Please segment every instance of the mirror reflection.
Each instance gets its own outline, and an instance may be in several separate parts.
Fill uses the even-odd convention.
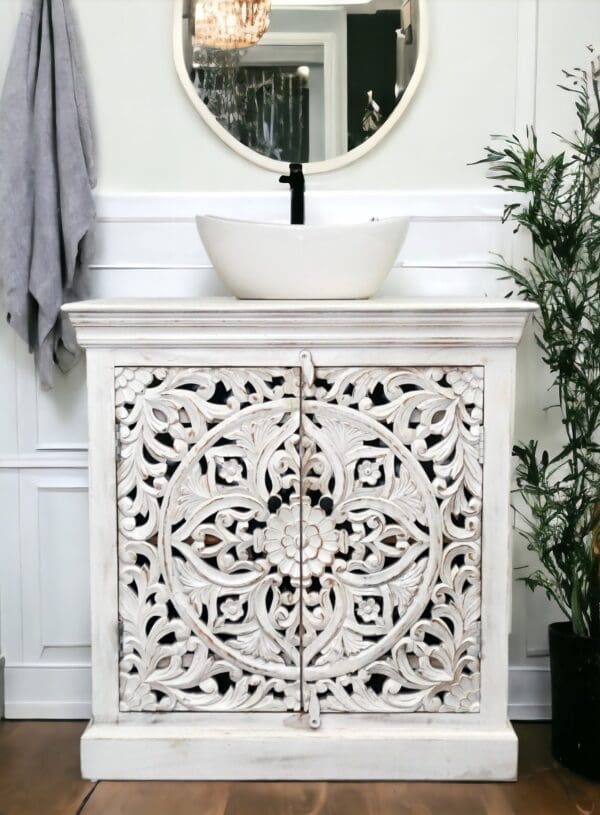
[[[364,143],[378,131],[402,99],[415,70],[419,47],[419,0],[374,0],[366,3],[355,0],[324,5],[303,5],[284,0],[194,0],[183,3],[183,47],[186,70],[196,92],[210,114],[240,143],[266,157],[285,162],[316,162],[340,156]]]

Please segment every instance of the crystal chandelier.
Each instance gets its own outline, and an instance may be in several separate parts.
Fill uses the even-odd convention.
[[[268,29],[269,23],[271,0],[198,0],[195,6],[194,44],[208,48],[229,49],[244,49],[256,44]]]

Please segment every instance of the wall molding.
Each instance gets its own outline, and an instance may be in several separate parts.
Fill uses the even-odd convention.
[[[51,455],[42,453],[7,456],[0,456],[0,469],[9,470],[29,470],[78,469],[87,469],[88,463],[87,451],[77,452],[69,455],[69,451],[66,447],[64,450],[57,450],[55,455]]]
[[[8,702],[5,706],[5,719],[58,720],[86,720],[91,718],[91,704],[87,702],[53,701],[27,701],[23,702]]]
[[[0,448],[0,477],[6,486],[3,497],[7,531],[2,544],[2,644],[6,662],[6,715],[11,717],[84,718],[89,715],[89,666],[82,664],[76,646],[67,654],[57,649],[41,654],[37,663],[30,665],[32,615],[36,615],[21,562],[38,549],[26,499],[32,480],[83,486],[87,473],[87,457],[83,365],[64,377],[57,373],[56,386],[50,397],[39,389],[32,359],[23,343],[10,333],[7,360],[9,375],[7,398],[17,406],[4,449]],[[285,192],[243,193],[128,195],[102,193],[97,196],[98,217],[97,252],[90,274],[91,294],[96,297],[159,296],[198,297],[225,293],[196,232],[194,215],[207,211],[224,216],[273,221],[286,221],[290,203]],[[512,228],[500,226],[506,195],[492,190],[377,192],[352,193],[309,190],[317,181],[309,180],[308,212],[317,219],[326,220],[332,212],[337,220],[349,222],[395,215],[411,215],[411,226],[407,242],[381,292],[383,296],[501,296],[505,292],[490,265],[490,250],[510,254]],[[550,715],[548,671],[529,666],[535,662],[519,644],[510,673],[510,714],[516,718],[545,718]],[[86,530],[81,531],[80,544],[86,546]]]
[[[124,195],[101,192],[97,197],[96,255],[90,273],[90,292],[93,297],[127,296],[143,287],[148,296],[196,297],[227,293],[213,269],[211,261],[199,237],[195,224],[196,214],[209,213],[219,216],[270,222],[288,222],[289,194],[277,191],[241,193],[175,193]],[[400,294],[409,289],[405,281],[427,274],[448,275],[445,291],[449,294],[459,293],[451,274],[459,277],[467,270],[490,270],[494,253],[511,254],[512,229],[501,225],[503,209],[508,199],[505,193],[492,189],[449,191],[362,191],[359,197],[353,192],[309,189],[305,206],[309,222],[324,223],[333,220],[342,223],[355,223],[377,218],[403,216],[411,218],[408,237],[382,290],[385,296],[392,284]],[[481,294],[498,294],[488,288],[489,279],[481,288]],[[440,279],[435,285],[437,290],[444,286]]]
[[[307,216],[322,216],[334,210],[337,220],[342,218],[368,214],[373,207],[388,215],[410,216],[412,220],[500,220],[507,195],[500,190],[485,188],[458,190],[361,190],[359,197],[354,191],[311,190],[309,180],[306,194]],[[259,220],[265,217],[275,221],[287,222],[289,207],[289,193],[278,191],[269,192],[139,193],[114,193],[101,191],[96,194],[97,223],[193,223],[196,214],[208,212],[225,217],[244,218]]]
[[[26,611],[23,621],[22,661],[31,664],[63,663],[73,666],[89,651],[89,608],[85,607],[89,593],[84,586],[89,572],[89,558],[82,527],[87,521],[87,472],[83,470],[37,470],[23,471],[20,476],[20,516],[22,576],[21,581],[23,607]],[[83,496],[76,505],[71,502],[75,495]],[[82,511],[78,516],[73,509],[78,506]]]
[[[509,668],[509,718],[519,720],[548,720],[552,719],[551,710],[550,670],[548,664],[544,665],[514,665]]]
[[[5,718],[5,681],[4,677],[5,669],[5,658],[0,654],[0,720]]]
[[[536,97],[537,93],[539,37],[539,0],[519,0],[518,4],[517,35],[517,56],[515,98],[515,131],[519,134],[523,134],[527,125],[535,125],[536,117]]]
[[[6,692],[5,717],[12,719],[88,719],[91,714],[91,670],[88,664],[25,664],[7,664],[5,672]]]

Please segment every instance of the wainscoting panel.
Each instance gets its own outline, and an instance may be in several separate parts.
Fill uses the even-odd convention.
[[[89,713],[89,626],[87,552],[87,424],[85,404],[85,369],[81,363],[65,377],[57,373],[54,391],[41,391],[25,345],[4,325],[0,327],[0,371],[3,383],[3,421],[0,425],[0,508],[4,529],[0,541],[0,650],[6,658],[6,715],[10,717],[84,717]],[[190,297],[226,294],[195,231],[194,214],[205,212],[261,220],[286,220],[288,199],[284,193],[212,195],[99,196],[97,249],[90,275],[90,294],[95,297],[135,296]],[[381,296],[502,296],[511,288],[490,268],[491,250],[510,255],[514,252],[512,228],[500,224],[504,198],[497,192],[455,193],[353,194],[316,192],[308,195],[307,212],[316,221],[333,217],[349,221],[411,213],[410,232],[391,274],[380,292]],[[544,629],[555,613],[539,598],[526,597],[522,584],[515,587],[510,683],[511,714],[522,719],[549,716],[549,688]],[[521,400],[516,432],[528,433],[546,396],[533,342],[525,342],[518,362],[526,373],[527,398]]]
[[[87,548],[87,473],[83,470],[56,470],[23,470],[20,475],[20,511],[23,625],[23,656],[26,663],[46,662],[69,663],[89,660],[90,631],[89,610],[89,560]]]
[[[19,406],[18,419],[20,453],[34,455],[41,452],[48,455],[70,451],[87,451],[87,425],[85,379],[85,364],[84,360],[65,375],[58,373],[55,379],[55,387],[50,391],[43,391],[36,375],[33,359],[28,353],[23,343],[19,342],[17,350],[18,356],[17,400]]]
[[[307,223],[326,223],[334,217],[336,222],[347,223],[405,215],[411,217],[411,228],[396,265],[419,268],[428,267],[454,268],[481,267],[489,263],[492,252],[505,252],[511,241],[512,230],[498,230],[498,223],[506,197],[498,192],[467,194],[386,193],[382,194],[365,192],[358,196],[345,193],[307,192]],[[108,196],[99,203],[95,269],[137,269],[144,268],[211,270],[210,259],[199,240],[194,219],[195,215],[208,213],[222,216],[284,222],[288,219],[289,197],[285,192],[250,196],[236,194],[207,196],[127,196],[128,212],[123,209],[125,201]]]
[[[35,393],[37,409],[37,451],[72,450],[87,450],[87,423],[85,383],[86,379],[85,362],[83,361],[66,374],[60,377],[56,387],[51,392],[42,390],[36,376],[36,389]],[[68,429],[68,434],[65,434],[65,425]]]

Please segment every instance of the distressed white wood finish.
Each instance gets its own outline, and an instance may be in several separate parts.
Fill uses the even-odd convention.
[[[115,372],[115,401],[119,442],[118,461],[119,617],[122,630],[120,668],[120,709],[124,711],[210,710],[298,710],[300,706],[300,647],[301,601],[297,570],[282,568],[280,517],[288,517],[286,532],[290,540],[298,540],[299,454],[300,398],[299,369],[273,368],[116,367]]]
[[[195,724],[106,725],[92,725],[82,736],[82,774],[87,778],[129,779],[292,780],[393,780],[512,780],[516,774],[517,738],[509,725],[493,729],[479,727],[470,731],[444,724],[395,722],[390,727],[385,719],[357,722],[353,716],[350,728],[324,717],[320,730],[294,729],[283,719],[265,722],[266,714],[261,714],[262,721],[244,725],[239,714],[231,714],[237,717],[235,722],[212,721]]]
[[[533,306],[509,301],[388,300],[353,303],[245,303],[220,299],[199,301],[110,301],[73,304],[67,307],[89,358],[92,572],[93,612],[94,718],[82,741],[83,771],[87,777],[268,778],[513,778],[516,771],[517,743],[507,719],[507,648],[510,574],[508,501],[515,348]],[[323,713],[321,731],[309,731],[284,720],[290,714],[261,713],[258,723],[253,713],[119,713],[117,626],[116,496],[113,379],[115,366],[241,367],[297,367],[306,348],[317,370],[353,366],[364,368],[471,367],[484,369],[485,435],[482,516],[481,696],[478,711],[458,716],[454,713],[403,713],[398,715]]]
[[[437,711],[474,712],[479,710],[481,489],[482,481],[480,446],[483,411],[483,367],[387,368],[371,367],[311,368],[304,382],[302,409],[302,467],[304,572],[319,578],[308,583],[303,604],[303,677],[310,699],[324,711]],[[322,540],[325,525],[335,546],[329,562],[316,561],[318,572],[313,568],[311,539]]]
[[[73,316],[80,343],[86,348],[132,349],[133,333],[136,349],[246,349],[282,349],[287,351],[276,364],[296,365],[298,360],[290,351],[308,344],[313,348],[327,348],[344,353],[344,349],[372,347],[373,351],[387,347],[442,346],[466,347],[477,346],[514,347],[521,337],[524,317],[533,310],[530,304],[507,300],[442,298],[306,301],[245,301],[224,297],[194,300],[176,299],[103,300],[89,301],[85,311],[79,311],[79,304],[65,306],[64,310]],[[321,359],[315,356],[315,365],[327,365]],[[371,365],[379,361],[370,356]]]
[[[308,350],[302,352],[302,399],[299,369],[274,368],[116,367],[115,400],[118,441],[119,618],[121,626],[120,703],[121,711],[222,710],[298,710],[304,704],[330,712],[475,711],[479,709],[481,499],[482,495],[481,442],[484,373],[482,368],[356,368],[314,369]]]

